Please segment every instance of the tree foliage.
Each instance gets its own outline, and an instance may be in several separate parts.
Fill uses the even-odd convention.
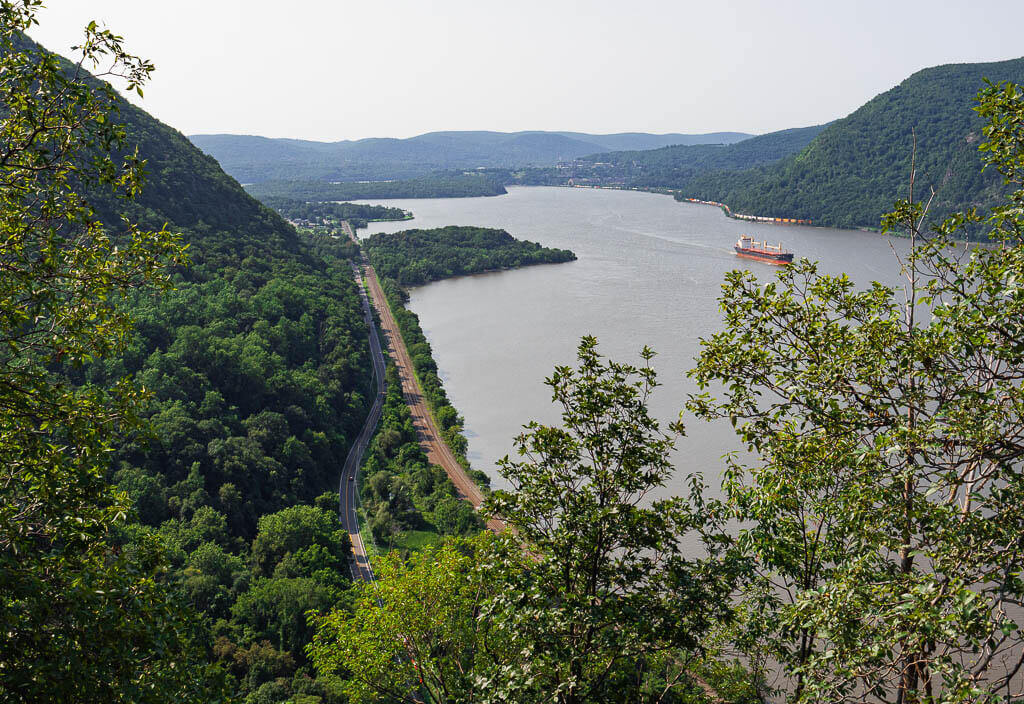
[[[742,439],[761,459],[749,467],[734,459],[726,479],[724,511],[743,524],[736,546],[754,563],[757,575],[747,590],[750,642],[761,642],[791,677],[793,698],[800,701],[988,702],[1021,696],[1015,674],[1024,660],[1018,610],[1024,591],[1021,579],[1024,487],[1021,460],[1024,455],[1024,349],[1021,345],[1024,203],[1021,175],[1024,156],[1024,92],[1014,84],[987,87],[979,95],[979,113],[986,120],[984,154],[1013,193],[984,223],[991,233],[992,246],[964,248],[952,239],[981,220],[973,211],[953,217],[929,234],[920,229],[928,207],[911,199],[900,201],[884,227],[904,230],[912,237],[912,251],[901,263],[906,282],[902,293],[878,284],[858,291],[845,276],[824,276],[806,261],[780,272],[775,282],[763,284],[744,271],[730,273],[722,290],[725,330],[705,340],[695,375],[700,384],[724,389],[719,400],[704,393],[689,405],[702,416],[732,418]]]
[[[375,564],[376,582],[360,584],[352,613],[338,610],[314,620],[318,630],[309,652],[319,671],[345,674],[345,690],[351,702],[418,701],[420,692],[426,692],[433,702],[460,702],[501,701],[481,687],[479,672],[510,658],[497,626],[481,616],[484,602],[499,593],[509,571],[522,568],[524,558],[512,544],[482,533],[472,541],[459,540],[415,553],[405,562],[397,552],[391,552]],[[499,571],[494,561],[500,556],[505,562]]]
[[[116,116],[121,102],[109,85],[93,80],[86,70],[100,66],[104,76],[123,79],[128,89],[139,90],[153,67],[123,50],[120,38],[91,24],[85,31],[77,66],[38,49],[23,33],[35,24],[36,0],[0,3],[0,229],[0,487],[0,630],[0,696],[11,701],[211,701],[218,696],[209,675],[197,660],[204,657],[195,632],[167,584],[163,552],[156,540],[142,539],[120,550],[111,543],[110,532],[125,525],[128,508],[104,480],[109,453],[122,434],[136,428],[141,392],[124,381],[74,388],[58,370],[122,352],[131,321],[123,303],[136,290],[166,289],[170,282],[168,267],[184,259],[179,238],[166,230],[148,231],[128,221],[104,223],[82,191],[90,189],[129,199],[138,192],[141,162],[130,153],[119,159],[111,154],[124,148],[126,133]]]
[[[695,651],[715,620],[728,617],[726,574],[715,561],[683,557],[681,542],[684,535],[698,536],[708,526],[699,496],[699,480],[691,478],[695,499],[651,497],[673,472],[668,457],[674,441],[647,412],[647,399],[657,385],[653,369],[602,360],[593,338],[584,338],[578,349],[578,368],[558,367],[546,382],[562,410],[562,426],[553,427],[531,422],[515,443],[521,460],[503,459],[499,468],[514,490],[493,492],[486,508],[505,522],[536,561],[529,569],[511,576],[509,585],[488,606],[486,614],[513,634],[524,661],[488,675],[487,686],[497,700],[577,702],[658,701],[685,679],[681,670],[664,682],[648,678],[662,655],[680,650]],[[654,354],[644,348],[642,358],[648,363]],[[680,434],[683,426],[673,422],[669,429]]]

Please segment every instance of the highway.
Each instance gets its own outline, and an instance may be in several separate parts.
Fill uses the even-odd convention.
[[[482,492],[475,482],[470,478],[445,441],[428,408],[415,375],[413,365],[400,332],[374,270],[364,259],[364,270],[371,300],[380,317],[381,325],[389,355],[394,362],[399,374],[404,398],[410,410],[421,444],[430,462],[443,468],[451,480],[461,498],[470,502],[475,509],[479,509],[484,499]],[[492,519],[487,522],[487,528],[495,533],[504,530],[503,522]],[[347,235],[354,241],[358,241],[348,223],[344,222],[343,227]]]
[[[365,319],[369,328],[369,336],[376,390],[375,398],[363,428],[350,449],[341,473],[339,489],[339,510],[342,525],[351,537],[352,549],[350,564],[353,579],[373,582],[374,576],[360,532],[357,513],[358,499],[358,471],[362,463],[362,458],[380,419],[385,393],[385,364],[378,334],[370,309],[359,268],[353,265],[353,273],[358,286]]]

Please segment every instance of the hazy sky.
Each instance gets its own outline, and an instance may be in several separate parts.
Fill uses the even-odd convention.
[[[842,0],[586,0],[333,0],[49,0],[32,37],[65,56],[91,18],[124,36],[128,49],[155,62],[157,70],[141,106],[186,134],[222,132],[331,141],[375,136],[406,137],[429,131],[462,129],[680,132],[738,131],[756,133],[821,123],[843,116],[921,68],[946,63],[994,61],[1024,56],[1024,1],[1018,0]]]

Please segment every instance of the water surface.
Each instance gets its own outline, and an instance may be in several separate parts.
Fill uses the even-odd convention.
[[[716,302],[725,271],[744,267],[767,279],[774,276],[776,266],[736,258],[731,248],[741,232],[777,242],[801,256],[820,261],[822,270],[832,273],[846,272],[860,284],[874,280],[898,284],[898,264],[892,250],[905,251],[907,243],[874,233],[794,226],[741,223],[725,217],[718,208],[677,202],[667,196],[627,191],[531,187],[510,188],[506,197],[375,201],[413,211],[414,220],[395,223],[370,223],[369,234],[458,224],[502,228],[518,238],[575,251],[579,261],[445,280],[411,290],[410,308],[419,315],[450,399],[464,417],[471,463],[491,475],[493,486],[504,486],[494,467],[499,458],[513,452],[512,440],[530,419],[551,424],[559,419],[544,381],[555,365],[572,364],[580,336],[595,335],[605,356],[638,364],[640,349],[647,344],[657,353],[654,364],[661,385],[650,402],[655,415],[664,422],[678,418],[688,394],[696,387],[685,375],[699,351],[699,339],[720,329],[722,317]],[[688,436],[679,440],[674,460],[678,472],[669,491],[684,492],[684,474],[699,470],[713,486],[723,466],[722,455],[739,447],[727,422],[711,426],[684,416]]]

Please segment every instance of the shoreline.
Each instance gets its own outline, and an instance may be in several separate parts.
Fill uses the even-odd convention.
[[[811,227],[827,227],[829,226],[818,225],[809,219],[784,218],[733,213],[728,205],[720,202],[703,200],[682,195],[683,190],[658,187],[612,186],[566,183],[554,187],[575,188],[585,188],[599,190],[614,190],[640,192],[672,196],[677,202],[686,202],[694,204],[713,206],[721,209],[728,218],[761,224],[797,225]]]
[[[375,271],[364,255],[363,269],[370,300],[379,317],[381,329],[389,357],[398,370],[401,390],[412,415],[418,438],[430,461],[443,469],[462,498],[478,509],[483,502],[486,490],[469,474],[466,466],[468,462],[450,447],[429,403],[408,352],[404,335]],[[505,528],[502,522],[492,519],[486,522],[486,527],[494,532],[500,532]],[[344,220],[343,228],[351,240],[358,243],[354,230],[348,222]]]

